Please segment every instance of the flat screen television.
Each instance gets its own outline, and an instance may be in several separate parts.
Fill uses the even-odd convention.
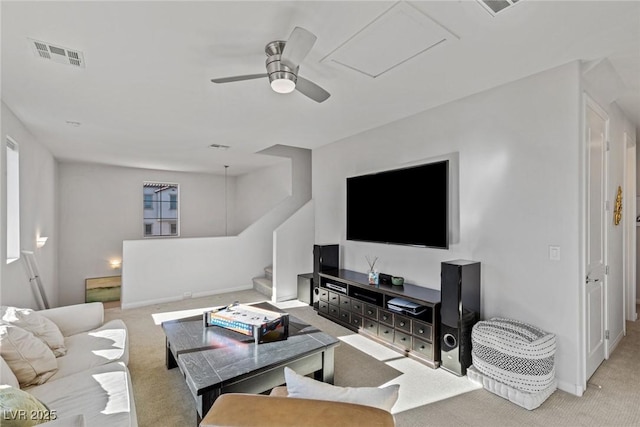
[[[418,246],[447,249],[449,232],[448,225],[448,186],[449,168],[448,159],[416,166],[351,177],[346,179],[346,240]]]

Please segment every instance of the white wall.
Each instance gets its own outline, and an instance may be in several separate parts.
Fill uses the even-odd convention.
[[[365,254],[378,255],[380,272],[404,276],[408,282],[436,289],[440,289],[440,262],[460,258],[480,261],[482,265],[482,297],[483,317],[506,316],[534,324],[557,335],[558,346],[556,356],[557,377],[562,389],[575,393],[581,386],[579,359],[579,287],[582,283],[579,276],[580,254],[580,178],[579,161],[580,139],[580,65],[571,63],[380,127],[315,150],[313,158],[313,195],[315,206],[316,242],[341,244],[341,267],[361,271],[366,271]],[[460,230],[459,241],[446,250],[345,241],[345,177],[375,170],[390,169],[453,152],[459,155],[459,182]],[[561,246],[561,261],[549,261],[549,245]]]
[[[274,263],[273,242],[274,231],[303,205],[309,201],[311,192],[311,150],[276,145],[266,150],[262,153],[291,159],[291,174],[285,177],[280,173],[280,169],[274,173],[256,170],[255,174],[263,179],[270,177],[283,180],[266,186],[261,182],[259,191],[268,192],[275,189],[273,194],[282,194],[279,189],[291,187],[292,195],[279,203],[236,236],[186,239],[130,240],[123,243],[124,249],[122,303],[124,308],[146,305],[157,302],[179,300],[187,292],[195,297],[253,287],[251,278],[264,275],[264,268]],[[312,259],[311,249],[312,241],[308,242],[309,248],[290,246],[300,244],[300,239],[281,239],[289,244],[279,243],[280,252],[308,250],[309,263]],[[279,273],[289,278],[308,271],[308,265],[296,266],[290,263]],[[259,181],[248,176],[236,189],[245,198],[249,198],[259,190],[244,187],[247,183]],[[270,203],[262,203],[263,209]],[[236,205],[245,205],[242,201]]]
[[[110,269],[109,259],[122,259],[122,241],[143,238],[143,221],[142,186],[144,181],[156,181],[180,184],[179,205],[181,238],[224,235],[224,177],[219,175],[174,172],[78,163],[61,163],[59,168],[60,194],[60,253],[59,257],[60,301],[66,304],[79,303],[85,300],[85,278],[118,275],[122,271]],[[229,177],[230,206],[234,198],[235,178]]]
[[[197,297],[252,288],[252,278],[258,276],[265,266],[271,263],[271,236],[273,229],[280,219],[271,212],[237,236],[221,237],[145,240],[130,240],[122,242],[124,259],[122,271],[122,308],[126,309],[157,303],[180,300],[187,291],[193,297]]]
[[[281,212],[283,223],[274,231],[272,260],[273,272],[274,301],[281,301],[297,298],[297,275],[312,272],[313,256],[313,216],[312,207],[304,206],[311,200],[312,190],[312,150],[281,145],[275,145],[259,153],[283,157],[291,159],[291,166],[289,178],[282,182],[282,191],[290,187],[291,196],[283,200],[274,210]]]
[[[19,144],[20,180],[20,215],[21,249],[34,252],[47,298],[50,306],[58,306],[57,248],[59,244],[59,235],[57,227],[57,163],[51,153],[43,147],[6,105],[2,101],[0,122],[2,141],[0,145],[1,157],[1,182],[0,237],[0,303],[4,305],[12,305],[37,309],[37,303],[31,290],[22,258],[8,265],[6,263],[6,188],[4,183],[5,165],[6,135],[10,136]],[[43,248],[36,249],[36,235],[46,236],[50,239]]]
[[[314,208],[312,200],[304,206],[289,218],[273,232],[273,284],[274,282],[272,300],[276,302],[297,299],[297,275],[313,272],[314,218]]]
[[[231,235],[238,234],[265,213],[276,206],[292,194],[292,163],[288,159],[279,165],[260,169],[252,173],[239,176],[236,181],[236,197],[233,222],[233,231]]]
[[[282,157],[291,159],[291,166],[289,178],[281,182],[280,192],[290,191],[291,197],[283,203],[286,209],[291,209],[293,206],[295,211],[311,199],[312,191],[312,151],[307,149],[281,145],[275,145],[260,152],[262,154]]]

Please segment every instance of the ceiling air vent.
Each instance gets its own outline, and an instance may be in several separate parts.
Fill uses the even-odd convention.
[[[63,64],[71,65],[77,67],[84,68],[84,58],[82,52],[75,50],[32,39],[28,39],[34,51],[35,55],[43,59],[51,60]]]
[[[503,11],[519,2],[519,0],[477,0],[490,14],[494,16],[498,13]]]

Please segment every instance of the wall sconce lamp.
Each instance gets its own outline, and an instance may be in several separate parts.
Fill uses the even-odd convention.
[[[46,237],[38,236],[36,239],[36,247],[38,248],[42,248],[46,243],[48,239],[48,237]]]
[[[112,269],[117,269],[121,268],[122,264],[122,260],[118,259],[113,259],[109,261],[109,264]]]

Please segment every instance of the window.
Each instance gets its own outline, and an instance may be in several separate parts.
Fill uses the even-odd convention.
[[[154,182],[145,182],[143,185],[143,202],[144,212],[143,217],[144,233],[144,237],[175,236],[179,236],[179,188],[178,184],[174,184]]]
[[[18,144],[9,137],[6,138],[6,185],[7,189],[6,200],[7,218],[6,216],[7,226],[7,264],[12,262],[20,258],[20,208],[19,185],[19,159]]]

